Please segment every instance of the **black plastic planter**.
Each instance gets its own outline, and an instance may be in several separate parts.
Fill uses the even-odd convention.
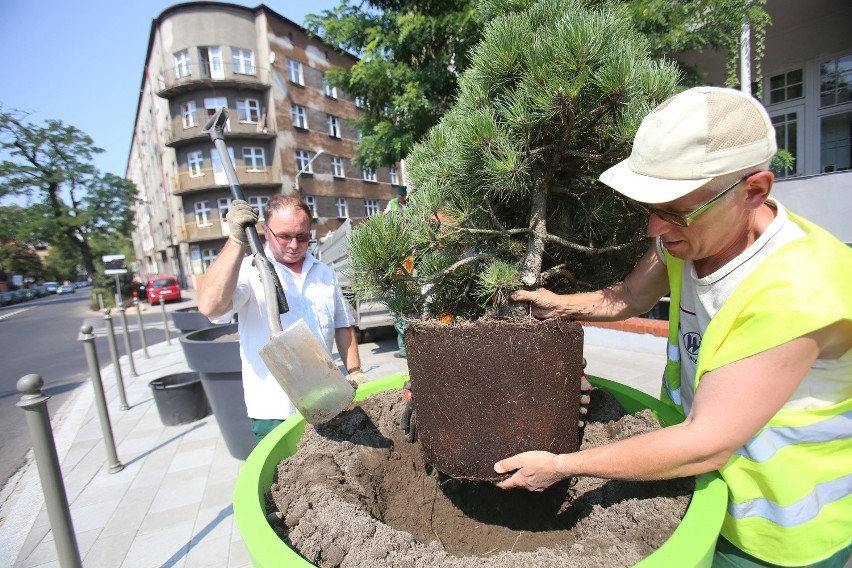
[[[190,372],[168,375],[149,382],[161,421],[166,426],[175,426],[196,421],[208,415],[208,402],[198,373]]]

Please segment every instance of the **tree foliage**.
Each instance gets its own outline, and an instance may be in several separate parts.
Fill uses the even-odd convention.
[[[15,239],[24,243],[45,242],[55,247],[65,245],[63,250],[73,252],[76,261],[90,275],[96,273],[95,256],[91,244],[94,239],[120,240],[131,232],[133,215],[131,209],[136,193],[133,182],[109,173],[101,174],[91,163],[92,157],[101,151],[89,136],[74,127],[55,120],[49,120],[42,126],[31,124],[24,113],[18,111],[0,112],[0,150],[5,158],[0,164],[0,199],[11,196],[26,197],[28,201],[26,212],[16,225]]]
[[[0,272],[6,273],[7,277],[14,275],[20,275],[26,278],[31,278],[37,281],[44,279],[45,274],[45,270],[40,258],[34,251],[25,246],[22,246],[15,243],[0,244]]]
[[[594,288],[618,279],[635,263],[644,236],[645,218],[618,194],[597,181],[599,173],[626,157],[642,117],[677,90],[678,74],[674,65],[651,58],[648,41],[634,30],[627,11],[620,7],[591,7],[581,0],[542,0],[523,11],[511,11],[492,20],[471,55],[471,65],[461,78],[456,104],[412,151],[407,162],[415,191],[404,213],[371,217],[354,231],[350,243],[354,283],[363,295],[384,298],[392,310],[405,315],[455,316],[473,319],[502,310],[509,290],[542,285],[561,292]],[[405,262],[413,254],[414,272]]]

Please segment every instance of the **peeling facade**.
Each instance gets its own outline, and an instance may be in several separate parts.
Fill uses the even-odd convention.
[[[351,97],[325,84],[324,75],[329,68],[351,66],[357,60],[310,36],[298,25],[262,5],[252,8],[217,2],[193,2],[169,7],[152,24],[126,175],[137,185],[138,193],[133,241],[141,275],[175,274],[183,287],[194,288],[229,236],[225,216],[232,196],[220,157],[203,128],[209,116],[224,105],[229,111],[226,142],[246,199],[262,211],[265,201],[276,193],[298,192],[314,213],[312,232],[317,239],[340,226],[348,218],[355,222],[371,214],[381,213],[394,194],[394,186],[403,184],[400,166],[367,172],[352,162],[360,135],[349,122],[359,112]]]

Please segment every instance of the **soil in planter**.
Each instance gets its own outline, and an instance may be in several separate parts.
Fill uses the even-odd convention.
[[[559,484],[542,493],[499,489],[489,483],[460,482],[444,476],[425,463],[419,445],[405,443],[397,421],[404,404],[402,391],[385,391],[356,404],[327,424],[307,427],[295,455],[279,463],[276,482],[269,493],[270,521],[277,533],[306,559],[319,566],[398,567],[437,566],[451,568],[486,567],[631,567],[665,542],[683,518],[694,487],[694,478],[657,482],[625,482],[585,478]],[[596,446],[659,428],[648,410],[629,416],[608,392],[595,390],[581,448]]]

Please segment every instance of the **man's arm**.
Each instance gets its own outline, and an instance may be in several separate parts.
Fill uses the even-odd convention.
[[[666,267],[652,245],[624,280],[598,291],[586,293],[559,295],[542,288],[534,291],[520,290],[512,293],[511,300],[516,301],[528,301],[532,303],[532,315],[542,319],[553,317],[580,319],[587,321],[618,321],[644,313],[651,309],[669,289]]]
[[[839,357],[852,346],[849,322],[841,322],[766,351],[706,373],[699,384],[691,411],[683,423],[595,448],[574,453],[558,455],[542,451],[522,453],[499,462],[494,466],[497,473],[505,473],[517,470],[513,476],[498,485],[502,488],[522,487],[539,491],[566,477],[589,476],[610,479],[637,480],[666,479],[704,473],[722,467],[732,455],[777,413],[796,389],[817,357]]]
[[[361,369],[361,364],[356,335],[354,326],[335,329],[335,341],[337,348],[348,374],[349,378],[360,384],[368,379]]]

